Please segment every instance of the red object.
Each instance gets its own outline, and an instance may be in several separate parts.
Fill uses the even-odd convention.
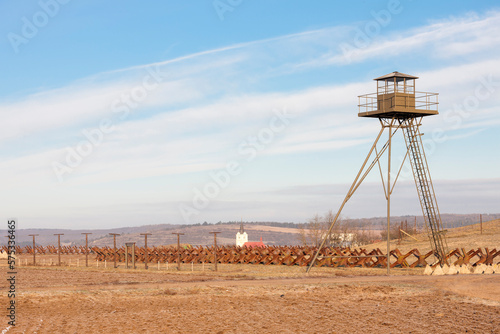
[[[262,241],[262,237],[260,237],[260,241],[258,242],[248,242],[244,243],[244,247],[252,248],[257,247],[266,247],[266,246]]]

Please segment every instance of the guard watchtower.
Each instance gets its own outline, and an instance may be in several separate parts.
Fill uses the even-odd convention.
[[[377,83],[377,92],[359,96],[359,117],[386,118],[395,118],[400,119],[413,118],[433,115],[437,115],[438,93],[420,92],[415,92],[415,81],[418,77],[397,72],[394,72],[374,79]]]
[[[377,83],[377,92],[359,96],[359,106],[358,117],[377,118],[381,125],[381,129],[365,160],[329,229],[309,266],[307,272],[314,265],[344,206],[358,188],[374,166],[378,165],[387,202],[387,249],[386,262],[388,274],[390,270],[390,198],[405,161],[409,160],[411,165],[416,187],[430,242],[435,256],[441,264],[447,263],[447,246],[440,215],[422,141],[422,134],[419,129],[423,117],[430,116],[438,114],[438,93],[419,92],[415,91],[415,81],[418,77],[398,72],[394,72],[374,79]],[[402,133],[406,144],[406,154],[392,183],[391,179],[391,159],[392,139],[399,129]],[[388,153],[386,181],[383,176],[380,160],[385,152]],[[388,141],[378,149],[377,144],[385,130],[388,130]],[[373,153],[375,153],[373,160],[369,165],[368,162]]]

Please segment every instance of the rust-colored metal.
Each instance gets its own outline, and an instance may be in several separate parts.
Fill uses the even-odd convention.
[[[97,261],[109,261],[128,262],[132,259],[133,265],[136,261],[145,261],[148,255],[148,262],[173,263],[192,263],[196,264],[213,263],[215,268],[216,263],[233,264],[239,264],[301,266],[309,266],[319,247],[301,246],[269,246],[262,248],[251,248],[231,246],[218,246],[214,237],[214,246],[206,247],[200,246],[186,249],[180,248],[180,243],[176,246],[164,246],[148,248],[146,252],[145,247],[132,247],[136,243],[129,243],[125,246],[116,249],[105,247],[92,247],[91,250]],[[320,251],[316,262],[316,266],[329,267],[352,267],[375,268],[386,268],[388,264],[386,254],[379,249],[367,250],[362,248],[356,249],[333,247],[323,247]],[[456,248],[446,254],[446,260],[456,266],[467,265],[476,266],[480,264],[490,265],[500,263],[500,250],[496,249],[482,248],[466,250]],[[436,254],[431,250],[423,255],[417,248],[404,253],[396,248],[390,251],[389,267],[411,268],[440,265],[431,256]],[[58,248],[53,246],[26,246],[16,248],[17,254],[31,254],[35,252],[39,254],[52,255],[58,254]],[[61,254],[86,254],[86,247],[69,247],[61,246]],[[6,252],[6,246],[0,247]]]
[[[410,265],[411,268],[420,267],[425,267],[427,264],[426,259],[434,253],[432,250],[427,253],[423,255],[422,256],[418,250],[414,250],[413,254],[417,259],[414,263]]]
[[[201,249],[185,250],[183,255],[184,261],[198,263],[214,263],[217,258],[217,263],[231,263],[277,265],[293,265],[304,266],[309,265],[317,248],[309,247],[279,247],[259,249],[233,248],[230,246],[218,246],[215,257],[213,252],[205,248]],[[334,248],[324,248],[320,254],[317,261],[317,266],[340,267],[387,267],[387,256],[378,249],[369,251],[363,249],[357,250]],[[429,264],[427,259],[435,253],[432,251],[422,255],[417,249],[412,250],[404,254],[397,249],[391,250],[391,258],[396,260],[388,264],[392,267],[424,267]],[[461,259],[461,262],[465,264],[473,264],[480,263],[481,259],[486,263],[493,263],[500,253],[495,250],[489,251],[473,250],[468,252],[466,257]],[[461,252],[454,250],[446,257],[450,258]],[[162,250],[158,249],[160,255]]]
[[[396,261],[392,264],[389,266],[392,268],[397,267],[401,267],[408,268],[409,266],[408,262],[406,260],[409,256],[413,254],[413,252],[417,249],[412,250],[406,254],[403,255],[399,250],[400,249],[395,249],[389,253],[396,258]]]

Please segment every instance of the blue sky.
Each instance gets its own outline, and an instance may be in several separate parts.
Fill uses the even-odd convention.
[[[3,218],[18,217],[21,227],[103,228],[149,224],[215,222],[229,220],[303,222],[317,213],[337,210],[380,128],[377,120],[357,118],[357,95],[374,92],[376,88],[373,78],[395,71],[417,75],[417,91],[439,92],[440,115],[424,119],[422,129],[441,213],[500,213],[499,141],[500,113],[500,6],[494,1],[361,1],[345,3],[318,0],[313,4],[302,1],[173,1],[142,4],[130,1],[41,1],[5,1],[0,3],[0,51],[1,57],[0,106],[2,121],[0,136],[0,171]],[[379,173],[372,173],[344,209],[346,217],[369,217],[386,215]],[[393,215],[421,215],[416,193],[407,165],[393,194]],[[393,153],[396,162],[404,155],[401,135]]]

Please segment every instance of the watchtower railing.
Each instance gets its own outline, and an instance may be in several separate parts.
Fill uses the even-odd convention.
[[[414,106],[412,105],[416,110],[438,110],[438,93],[424,92],[415,92]],[[358,103],[359,113],[375,111],[378,110],[378,93],[371,93],[358,96]],[[410,107],[409,103],[408,105],[401,105],[404,107]]]

